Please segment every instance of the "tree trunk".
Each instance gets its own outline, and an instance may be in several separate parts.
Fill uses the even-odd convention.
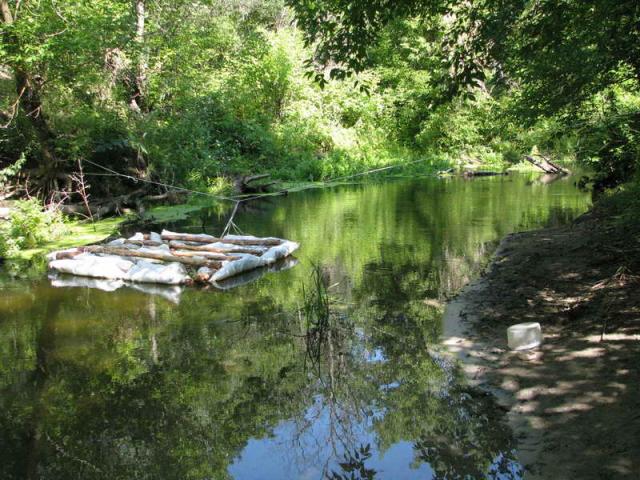
[[[0,0],[0,10],[2,14],[4,23],[9,25],[13,24],[13,16],[12,14],[7,0]]]
[[[48,124],[43,112],[38,77],[31,74],[19,65],[12,65],[16,85],[16,92],[18,96],[18,104],[23,110],[30,122],[39,141],[42,157],[40,164],[40,174],[45,182],[44,189],[52,189],[57,188],[57,164],[54,145],[55,137]],[[2,14],[2,20],[5,25],[13,25],[15,20],[7,0],[0,0],[0,10]],[[19,48],[17,37],[12,34],[6,34],[7,43]],[[48,185],[50,179],[52,184]]]
[[[136,26],[135,42],[137,47],[136,58],[137,58],[136,65],[135,80],[132,98],[130,100],[130,107],[134,110],[140,113],[147,110],[146,99],[147,67],[147,54],[145,44],[146,0],[135,0]]]

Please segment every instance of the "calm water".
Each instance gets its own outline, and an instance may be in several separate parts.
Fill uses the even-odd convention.
[[[477,273],[500,238],[510,232],[567,222],[588,208],[588,195],[575,189],[571,177],[546,185],[536,176],[522,175],[471,180],[415,179],[310,191],[251,205],[238,213],[236,224],[248,234],[283,236],[301,242],[297,265],[284,271],[267,273],[249,283],[227,290],[141,291],[125,288],[112,292],[77,287],[53,288],[47,279],[0,282],[0,479],[304,479],[521,478],[513,440],[500,413],[485,396],[465,386],[459,372],[438,353],[443,301]],[[332,297],[330,320],[320,328],[298,312],[304,303],[303,284],[308,288],[313,264],[319,265]],[[211,209],[165,227],[176,230],[219,233],[227,218]]]

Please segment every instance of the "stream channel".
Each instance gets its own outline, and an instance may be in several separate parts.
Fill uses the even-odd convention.
[[[574,187],[575,176],[554,180],[534,174],[516,174],[503,177],[393,180],[312,190],[250,203],[239,210],[235,222],[244,233],[287,238],[301,243],[293,261],[278,272],[258,272],[225,290],[195,288],[151,289],[124,287],[112,292],[86,287],[54,287],[46,277],[13,281],[0,291],[0,478],[5,479],[436,479],[476,478],[517,479],[523,475],[515,442],[492,398],[467,386],[461,373],[439,349],[445,301],[481,271],[501,238],[512,232],[568,223],[588,208],[591,195]],[[220,234],[229,213],[212,207],[153,229]],[[320,321],[303,313],[315,292],[311,279],[316,271],[328,287],[330,316]]]

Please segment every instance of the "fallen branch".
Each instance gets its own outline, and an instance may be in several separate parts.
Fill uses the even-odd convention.
[[[242,181],[246,184],[253,182],[257,180],[270,177],[270,174],[266,173],[265,174],[261,174],[250,176],[244,177]]]
[[[270,174],[256,174],[258,175],[244,176],[240,177],[236,180],[235,184],[237,189],[240,193],[249,194],[262,193],[267,192],[269,187],[277,183],[278,182],[272,182],[260,184],[255,184],[254,182],[270,177]]]
[[[544,172],[550,174],[566,174],[569,172],[567,170],[552,162],[547,158],[541,155],[537,155],[541,158],[541,160],[537,160],[531,156],[527,155],[528,156],[523,157],[530,163],[537,167]]]
[[[499,176],[508,175],[508,172],[503,172],[483,171],[479,171],[467,170],[463,172],[463,176],[468,177],[478,177],[495,176]]]

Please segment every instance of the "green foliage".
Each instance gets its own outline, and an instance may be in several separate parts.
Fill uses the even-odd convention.
[[[640,92],[636,89],[625,89],[619,86],[607,90],[591,99],[579,113],[576,144],[576,151],[578,158],[598,172],[603,186],[612,186],[625,180],[631,179],[636,172],[640,171]]]
[[[247,444],[286,445],[287,455],[277,455],[278,479],[304,476],[311,464],[349,478],[351,469],[378,469],[379,458],[399,459],[405,467],[425,467],[425,461],[444,478],[513,478],[507,474],[487,475],[491,463],[514,448],[502,424],[473,392],[455,388],[457,376],[435,353],[441,334],[441,303],[481,270],[488,253],[486,246],[511,231],[534,228],[586,210],[590,194],[577,191],[569,180],[541,186],[534,177],[496,178],[475,182],[430,179],[377,183],[306,192],[286,201],[263,203],[261,213],[239,212],[238,225],[259,235],[275,235],[298,240],[304,247],[297,252],[299,266],[266,276],[229,294],[185,288],[179,304],[129,288],[108,292],[90,288],[52,288],[42,277],[24,282],[0,279],[0,376],[0,426],[0,478],[21,479],[32,444],[22,440],[31,434],[36,421],[49,444],[62,447],[43,449],[36,465],[43,478],[77,478],[78,472],[91,479],[177,479],[228,478],[239,462],[256,462],[246,451]],[[305,301],[299,284],[318,291],[312,260],[322,262],[321,285],[331,297],[329,326],[314,330],[298,314]],[[179,231],[195,231],[204,224],[217,232],[228,216],[212,210],[175,223]],[[417,446],[408,458],[391,449],[400,442]],[[319,445],[303,463],[294,464],[305,445]],[[326,426],[335,426],[337,453],[332,449]]]
[[[618,225],[631,231],[621,232],[621,236],[631,241],[637,235],[640,228],[640,180],[636,180],[607,193],[601,200],[598,205],[598,210],[614,216],[617,220]]]
[[[62,215],[57,209],[51,208],[43,210],[40,202],[34,199],[29,200],[19,201],[12,204],[10,217],[6,225],[0,224],[0,257],[11,256],[19,250],[31,248],[60,237],[67,231]]]
[[[432,79],[409,90],[427,101],[413,110],[413,130],[400,124],[396,130],[416,139],[421,148],[436,146],[438,151],[486,150],[485,157],[512,162],[535,146],[543,144],[544,149],[564,157],[572,147],[585,150],[576,154],[613,183],[628,179],[636,168],[637,104],[622,121],[615,108],[606,109],[610,118],[586,119],[592,103],[612,88],[635,92],[640,73],[640,54],[637,30],[640,14],[637,2],[604,0],[592,1],[494,2],[487,0],[462,3],[446,1],[405,0],[393,2],[350,0],[290,0],[309,43],[316,47],[315,58],[321,65],[337,64],[342,76],[376,67],[376,62],[393,66],[395,77],[389,76],[402,102],[413,106],[403,87],[402,76],[397,73],[409,66],[415,72],[428,63],[434,65]],[[477,104],[478,92],[489,95],[501,108],[489,108],[492,118]],[[575,118],[586,120],[590,127],[580,130],[588,137],[585,145],[575,145],[584,136],[575,134]],[[549,124],[562,127],[544,135]],[[476,99],[465,104],[459,97]],[[419,48],[424,41],[429,48]]]
[[[12,178],[19,173],[21,169],[25,163],[26,159],[24,155],[25,154],[21,154],[17,161],[0,170],[0,190],[4,189]]]
[[[637,95],[637,43],[630,40],[638,14],[631,2],[576,2],[508,3],[405,0],[393,3],[331,0],[291,1],[292,11],[279,0],[263,2],[229,1],[146,1],[145,36],[137,38],[135,9],[129,0],[73,0],[66,2],[31,2],[27,8],[8,2],[16,13],[13,25],[4,25],[0,44],[7,73],[0,72],[0,110],[2,122],[16,100],[17,72],[25,74],[41,104],[35,117],[22,104],[7,129],[0,129],[0,170],[25,157],[24,168],[43,167],[42,132],[33,126],[36,117],[47,123],[52,148],[63,171],[72,172],[79,159],[88,159],[127,174],[149,175],[161,181],[206,190],[221,177],[267,172],[284,180],[325,180],[425,157],[422,171],[477,162],[497,168],[517,163],[534,148],[561,159],[578,158],[607,177],[628,178],[635,169],[638,101],[628,99]],[[119,193],[134,186],[94,176],[98,170],[87,169],[93,199]],[[602,13],[603,25],[592,20]],[[144,80],[138,79],[144,63]]]

